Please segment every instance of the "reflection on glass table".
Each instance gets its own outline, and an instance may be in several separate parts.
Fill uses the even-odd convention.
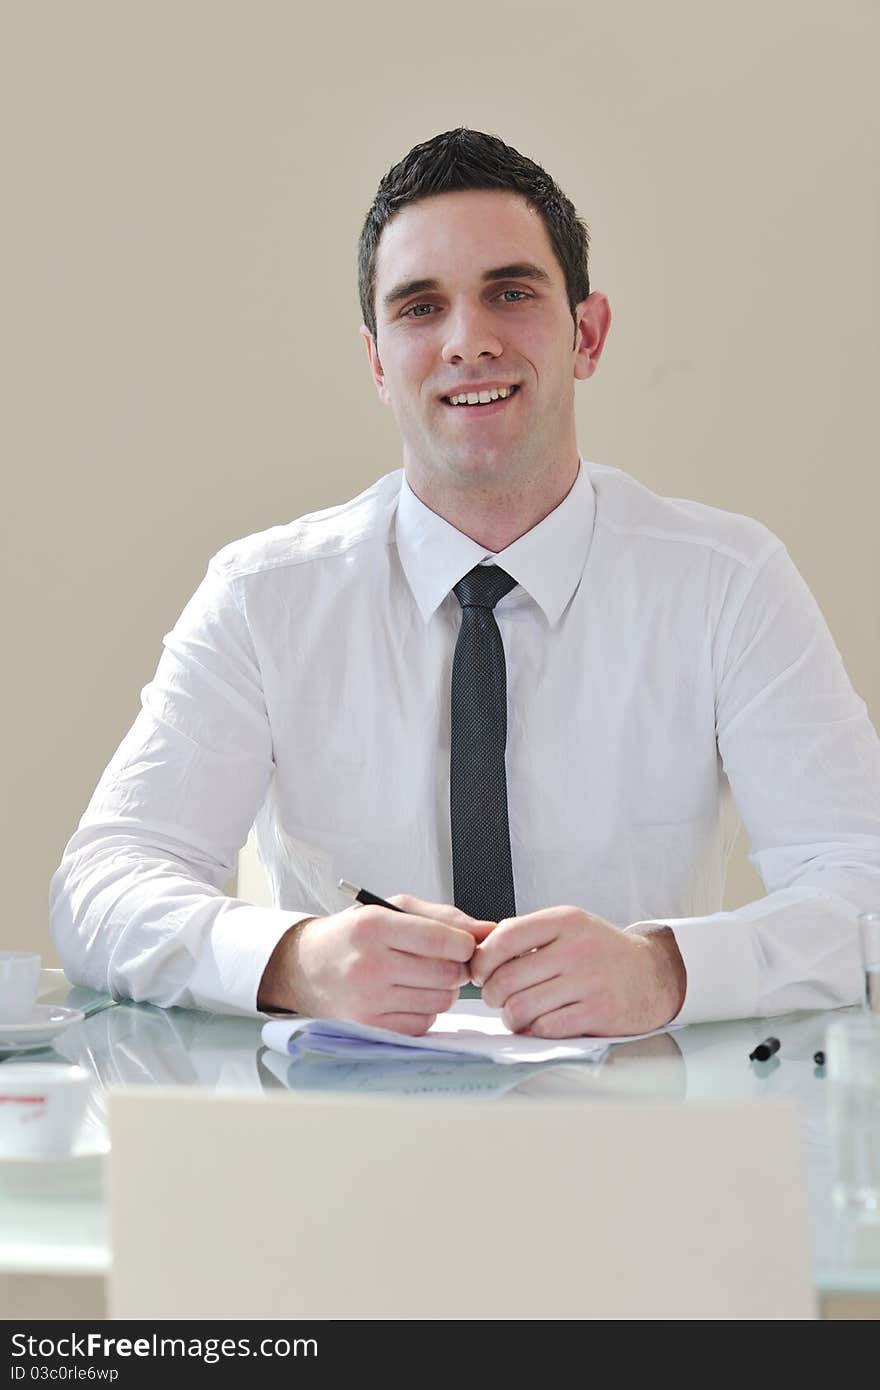
[[[77,1004],[88,1015],[56,1038],[52,1047],[30,1056],[80,1064],[94,1079],[90,1120],[94,1134],[105,1132],[105,1092],[110,1086],[179,1085],[241,1091],[288,1090],[292,1098],[305,1091],[415,1094],[442,1098],[455,1095],[533,1107],[544,1097],[599,1104],[628,1099],[676,1102],[789,1100],[799,1108],[812,1221],[816,1282],[821,1291],[858,1291],[880,1296],[880,1223],[858,1222],[831,1202],[832,1170],[826,1078],[812,1058],[823,1045],[828,1022],[859,1010],[845,1010],[698,1025],[611,1047],[602,1061],[502,1067],[477,1061],[365,1063],[310,1056],[294,1061],[261,1045],[262,1018],[232,1017],[113,1001],[77,992]],[[748,1060],[756,1044],[771,1034],[781,1039],[779,1052],[764,1063]],[[59,1003],[70,997],[59,972],[44,972],[44,989]],[[100,1206],[100,1184],[91,1192],[97,1210]],[[0,1202],[4,1182],[0,1163]]]

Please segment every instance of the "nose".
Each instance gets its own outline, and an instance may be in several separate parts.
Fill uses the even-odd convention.
[[[491,358],[499,357],[504,350],[489,312],[484,305],[465,304],[450,312],[447,319],[447,331],[442,352],[443,360],[447,363],[477,361],[484,355]]]

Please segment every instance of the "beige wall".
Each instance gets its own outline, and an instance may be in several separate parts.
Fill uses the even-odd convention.
[[[359,336],[354,255],[360,224],[382,173],[416,141],[461,123],[493,131],[545,165],[572,197],[593,232],[593,284],[611,296],[613,328],[597,377],[578,386],[579,444],[588,457],[626,469],[655,489],[758,516],[783,538],[821,603],[855,683],[877,720],[880,710],[876,539],[878,319],[876,60],[880,13],[873,0],[771,0],[465,5],[449,0],[432,11],[401,0],[355,8],[180,0],[7,3],[2,5],[0,92],[4,179],[2,223],[4,678],[4,898],[0,945],[48,947],[46,884],[105,764],[134,717],[166,632],[202,576],[209,556],[228,540],[345,498],[399,463],[394,423],[375,398]],[[741,853],[730,880],[731,905],[761,891]]]

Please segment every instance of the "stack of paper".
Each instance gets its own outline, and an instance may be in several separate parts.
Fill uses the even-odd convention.
[[[480,1000],[459,1000],[451,1010],[438,1016],[429,1032],[419,1037],[343,1020],[296,1017],[269,1021],[262,1029],[262,1040],[267,1047],[295,1058],[306,1053],[316,1053],[337,1058],[389,1060],[393,1058],[486,1058],[504,1064],[589,1060],[600,1061],[611,1044],[635,1040],[631,1038],[600,1038],[590,1037],[556,1040],[511,1033],[502,1021],[500,1011],[491,1009]]]

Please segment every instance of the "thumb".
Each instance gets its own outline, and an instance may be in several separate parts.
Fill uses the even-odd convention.
[[[496,927],[498,923],[491,921],[481,921],[474,919],[468,919],[468,928],[474,936],[477,943],[483,942]]]

